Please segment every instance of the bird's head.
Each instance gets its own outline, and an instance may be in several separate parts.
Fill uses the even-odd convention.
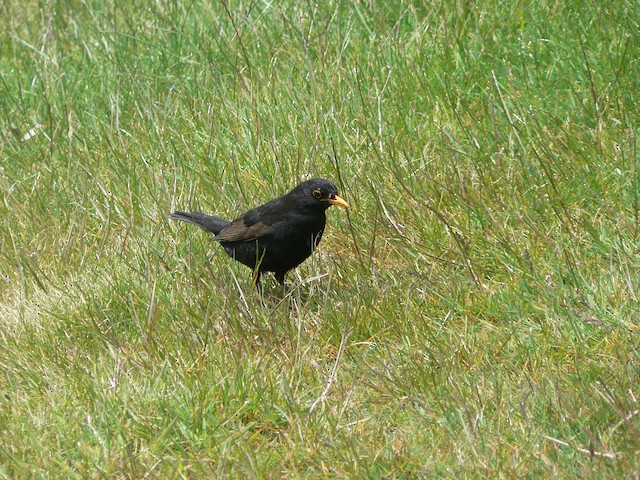
[[[337,187],[330,181],[322,178],[315,178],[306,181],[300,184],[289,193],[294,196],[298,201],[310,208],[325,210],[334,204],[345,208],[349,208],[348,203],[338,195]]]

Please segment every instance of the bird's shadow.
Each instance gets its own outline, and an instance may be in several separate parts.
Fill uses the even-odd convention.
[[[279,283],[272,278],[265,278],[263,275],[263,280],[258,288],[251,286],[262,307],[267,308],[274,311],[286,306],[292,311],[303,311],[312,312],[320,308],[318,297],[324,298],[326,292],[322,287],[322,279],[330,274],[329,273],[306,279],[299,277],[295,279],[287,281],[283,284]]]

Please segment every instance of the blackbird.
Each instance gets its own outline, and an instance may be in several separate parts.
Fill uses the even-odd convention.
[[[326,222],[325,211],[332,205],[338,205],[348,209],[348,203],[338,195],[337,187],[330,181],[322,178],[316,178],[305,181],[286,194],[247,212],[231,222],[218,217],[195,212],[191,213],[178,211],[167,216],[171,219],[192,223],[215,235],[214,240],[219,242],[230,257],[251,268],[254,272],[253,283],[259,287],[259,282],[262,272],[273,272],[278,282],[283,284],[287,272],[296,267],[309,257],[322,238]]]

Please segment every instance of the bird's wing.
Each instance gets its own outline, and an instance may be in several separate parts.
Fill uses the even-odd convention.
[[[288,213],[290,213],[290,208],[287,209],[283,202],[284,197],[279,197],[263,205],[253,209],[245,213],[219,232],[214,238],[215,241],[228,242],[233,242],[252,241],[269,234],[274,231],[277,225],[286,219]]]
[[[272,231],[273,226],[260,221],[252,224],[247,223],[245,218],[241,217],[233,222],[214,237],[215,241],[227,242],[248,241],[254,240],[267,234]]]

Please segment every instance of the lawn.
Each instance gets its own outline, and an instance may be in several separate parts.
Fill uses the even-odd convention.
[[[0,478],[638,478],[640,474],[640,47],[640,8],[634,2],[413,2],[115,1],[6,1],[0,4]],[[251,286],[252,272],[229,258],[204,231],[165,219],[174,210],[202,211],[230,219],[288,190],[311,175],[333,179],[351,209],[330,208],[323,242],[311,258],[288,276],[286,293],[267,275],[262,296]]]

